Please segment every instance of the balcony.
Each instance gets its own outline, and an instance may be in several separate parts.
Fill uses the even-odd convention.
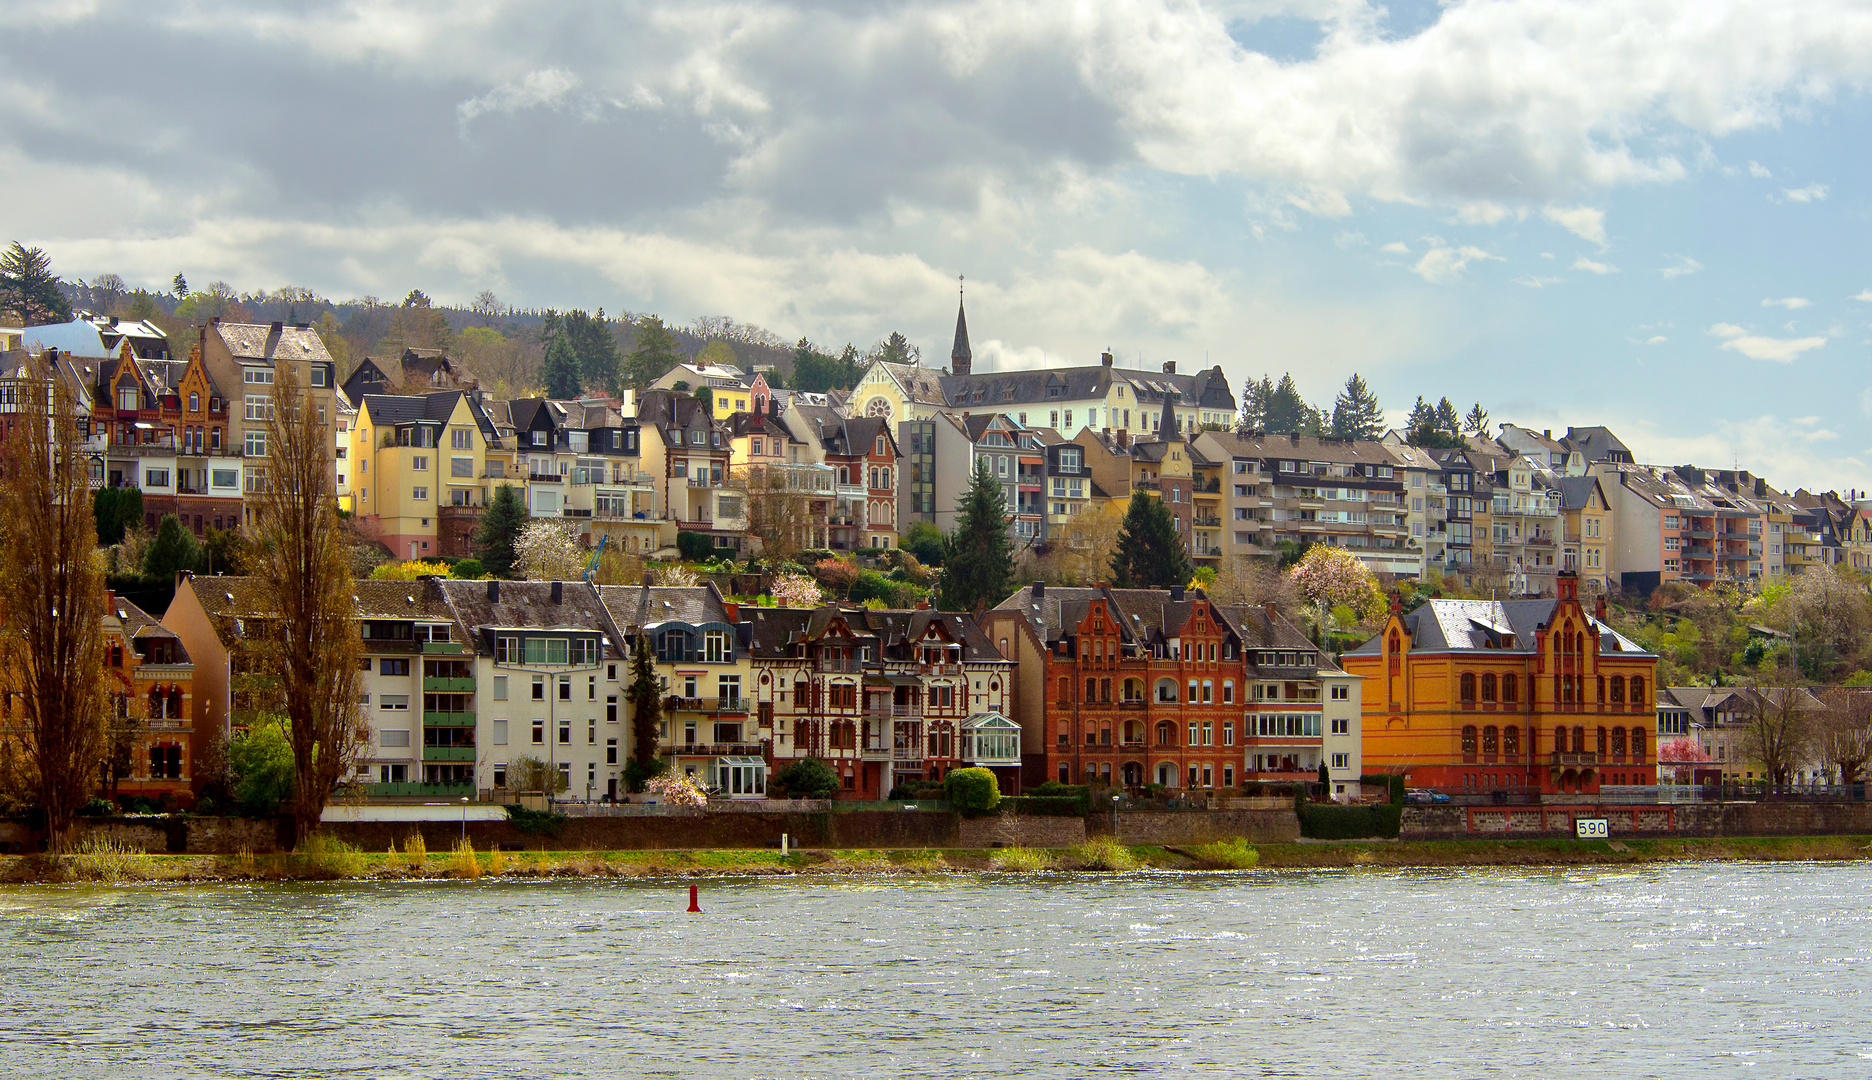
[[[425,676],[423,680],[423,691],[430,693],[474,693],[475,681],[472,677],[431,677]]]
[[[895,761],[910,762],[922,762],[925,752],[920,744],[915,746],[895,746],[891,753],[891,759]]]
[[[1193,523],[1194,527],[1201,528],[1220,528],[1222,524],[1222,519],[1218,516],[1199,516],[1194,519]]]
[[[552,483],[556,484],[565,482],[565,477],[555,474],[547,474],[529,473],[527,479],[529,483]]]
[[[472,727],[475,723],[476,714],[472,712],[434,711],[424,711],[423,716],[424,727]]]
[[[462,655],[466,648],[463,644],[450,641],[424,641],[422,645],[422,653],[426,655]],[[473,679],[469,679],[470,685]],[[472,690],[472,684],[469,689]]]
[[[1135,490],[1144,491],[1157,492],[1161,490],[1161,486],[1160,481],[1153,479],[1133,481],[1132,485]]]
[[[425,745],[423,749],[423,762],[473,762],[475,758],[475,746],[429,746]]]
[[[920,704],[910,704],[906,705],[891,703],[886,704],[867,705],[864,710],[864,714],[868,716],[889,717],[900,719],[920,719],[924,714],[924,706]]]
[[[738,756],[766,757],[766,744],[758,742],[754,743],[741,743],[690,743],[669,747],[667,752],[673,756],[711,756],[715,757]]]
[[[672,711],[702,712],[719,713],[723,712],[738,713],[747,713],[749,709],[750,699],[732,696],[692,697],[673,696],[665,700],[667,705]]]
[[[405,798],[457,801],[474,796],[473,785],[444,785],[413,783],[365,783],[357,786],[365,797],[370,799]]]
[[[1554,765],[1596,765],[1600,763],[1600,756],[1596,753],[1573,753],[1555,752],[1549,754],[1549,764]]]
[[[829,673],[854,674],[860,672],[863,668],[862,662],[855,658],[838,659],[826,658],[820,658],[815,661],[814,670],[818,672]]]

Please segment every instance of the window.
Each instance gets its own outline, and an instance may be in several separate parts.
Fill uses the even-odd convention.
[[[504,719],[494,719],[493,724],[493,744],[503,746],[508,745],[508,721]]]
[[[1340,752],[1331,754],[1331,768],[1336,769],[1345,769],[1349,768],[1349,753]]]
[[[606,740],[606,764],[615,766],[618,762],[618,740],[614,738]]]
[[[532,688],[531,699],[535,701],[545,701],[545,676],[536,674],[532,676],[531,690]]]
[[[1350,722],[1347,718],[1337,718],[1332,720],[1330,730],[1333,735],[1348,735]]]
[[[380,661],[379,671],[381,675],[406,677],[410,674],[409,660],[405,658],[385,658]]]
[[[1463,673],[1460,677],[1460,698],[1463,703],[1473,705],[1477,699],[1477,691],[1476,678],[1473,673]]]
[[[1231,721],[1224,721],[1221,725],[1222,746],[1234,746],[1235,724]]]
[[[1349,687],[1344,685],[1333,685],[1330,690],[1330,696],[1331,700],[1349,700]]]
[[[145,473],[145,487],[156,488],[164,488],[169,486],[170,478],[170,469],[147,469]]]
[[[1221,703],[1226,704],[1230,704],[1234,702],[1234,685],[1232,680],[1223,680],[1222,689]]]
[[[384,694],[379,697],[379,709],[388,712],[409,712],[409,695],[394,695]]]
[[[412,501],[426,501],[428,498],[428,491],[427,487],[412,487]]]
[[[379,744],[384,747],[408,747],[410,743],[410,731],[406,729],[382,729],[379,733]]]
[[[1518,676],[1512,673],[1502,675],[1501,682],[1501,691],[1502,701],[1506,703],[1513,703],[1518,702]]]
[[[569,745],[571,741],[571,720],[560,720],[558,724],[558,743],[562,745]]]
[[[540,719],[534,719],[531,726],[532,732],[532,743],[536,745],[543,745],[545,741],[544,729],[545,721]]]
[[[1476,761],[1477,747],[1476,743],[1477,737],[1477,730],[1474,725],[1462,727],[1461,736],[1461,749],[1463,761],[1468,764]]]
[[[244,439],[244,455],[248,457],[265,457],[267,453],[266,446],[266,431],[250,429],[245,432]]]
[[[710,663],[720,663],[729,662],[729,651],[726,631],[709,631],[704,634],[704,661]]]

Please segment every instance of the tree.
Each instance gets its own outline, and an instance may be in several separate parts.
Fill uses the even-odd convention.
[[[624,383],[642,391],[680,363],[683,358],[678,350],[673,336],[657,315],[644,315],[637,320],[637,346],[630,354],[624,367]]]
[[[1795,768],[1803,761],[1814,742],[1820,709],[1802,685],[1798,672],[1788,668],[1751,681],[1745,697],[1746,706],[1742,748],[1747,757],[1757,763],[1765,777],[1776,786],[1787,785]]]
[[[911,553],[924,565],[941,566],[943,556],[943,534],[937,526],[930,522],[918,521],[911,524],[899,544],[900,548]]]
[[[660,682],[653,665],[653,652],[648,635],[640,635],[631,642],[632,656],[631,680],[626,692],[626,700],[632,710],[632,758],[642,767],[648,767],[657,756],[662,716],[662,698]]]
[[[106,593],[101,561],[94,557],[96,534],[86,456],[82,453],[75,406],[63,382],[39,367],[19,390],[18,424],[0,445],[0,608],[7,622],[0,636],[0,665],[19,694],[19,719],[10,722],[12,744],[0,753],[15,753],[45,815],[52,852],[66,851],[73,816],[91,792],[105,748],[107,710],[103,627]]]
[[[236,528],[220,529],[209,528],[206,533],[203,545],[203,556],[206,573],[222,575],[245,575],[251,572],[253,552],[245,537]]]
[[[1317,434],[1319,429],[1318,414],[1301,396],[1290,374],[1284,374],[1267,399],[1262,428],[1269,434]]]
[[[1241,427],[1250,430],[1266,430],[1268,402],[1273,392],[1272,384],[1265,376],[1259,382],[1251,378],[1245,382],[1243,390],[1243,401],[1240,422]]]
[[[1460,430],[1446,431],[1443,426],[1438,407],[1429,405],[1420,395],[1408,416],[1406,434],[1406,441],[1412,445],[1435,449],[1447,449],[1460,448],[1464,445],[1460,437]],[[1454,409],[1450,406],[1449,415],[1454,418]],[[1448,407],[1448,401],[1446,397],[1442,404]]]
[[[952,770],[943,778],[944,796],[953,809],[969,815],[987,814],[1001,802],[997,778],[991,770],[979,766]]]
[[[264,639],[268,671],[277,681],[294,760],[293,814],[296,841],[302,841],[317,828],[326,804],[340,780],[352,776],[356,755],[370,735],[359,715],[356,682],[362,643],[355,619],[354,587],[346,534],[336,506],[331,431],[301,387],[296,365],[277,364],[273,406],[265,423],[266,455],[257,515],[256,561],[265,610],[274,614],[275,631]]]
[[[1656,758],[1662,774],[1662,767],[1668,764],[1677,782],[1684,782],[1690,779],[1691,767],[1695,764],[1709,761],[1710,757],[1693,738],[1677,738],[1661,742],[1657,748]]]
[[[1005,598],[1012,589],[1012,552],[1007,533],[1006,493],[990,471],[986,458],[979,458],[969,488],[958,502],[958,521],[953,531],[945,538],[942,563],[944,572],[940,585],[940,607],[950,611],[981,611]]]
[[[1857,655],[1872,623],[1872,611],[1864,588],[1831,565],[1809,566],[1791,581],[1771,610],[1794,637],[1796,646],[1795,659],[1802,673],[1809,678],[1824,678],[1841,663]]]
[[[179,270],[172,278],[171,293],[179,299],[187,296],[189,291],[185,276]]]
[[[563,334],[555,334],[547,346],[540,374],[548,397],[558,399],[571,399],[580,396],[582,374],[577,356],[567,336]]]
[[[1359,559],[1344,548],[1321,544],[1311,547],[1288,574],[1302,597],[1313,606],[1315,622],[1322,631],[1329,628],[1328,613],[1339,607],[1349,608],[1359,618],[1370,622],[1383,616],[1385,603],[1373,574]]]
[[[1377,439],[1383,432],[1383,412],[1375,396],[1360,376],[1356,372],[1348,378],[1344,389],[1336,400],[1332,416],[1332,434],[1339,438],[1366,440]]]
[[[1447,397],[1442,397],[1436,408],[1436,422],[1438,430],[1443,434],[1460,442],[1462,435],[1462,425],[1461,420],[1455,408]]]
[[[530,517],[518,491],[510,484],[501,484],[477,525],[471,541],[475,555],[482,563],[487,573],[497,578],[507,578],[513,575],[517,558],[516,544]]]
[[[127,284],[120,275],[113,273],[104,273],[94,278],[89,285],[94,294],[101,294],[104,299],[112,303],[127,291]]]
[[[1872,694],[1841,687],[1831,687],[1819,694],[1822,709],[1818,721],[1815,748],[1820,759],[1830,766],[1841,784],[1855,784],[1862,780],[1868,763],[1872,761]]]
[[[510,790],[519,792],[562,793],[569,787],[569,779],[567,775],[540,758],[529,756],[516,758],[509,766],[507,779]]]
[[[1133,494],[1117,542],[1117,549],[1111,561],[1113,583],[1119,588],[1158,588],[1185,584],[1192,575],[1192,568],[1173,515],[1166,505],[1140,491]]]
[[[1464,419],[1464,429],[1466,433],[1478,437],[1486,437],[1489,424],[1489,414],[1477,401]]]
[[[124,315],[131,320],[150,320],[155,318],[163,311],[152,294],[140,288],[132,293],[124,307]]]
[[[660,804],[698,808],[707,806],[707,795],[687,776],[666,773],[649,779],[645,785],[645,791],[657,797]]]
[[[899,364],[916,364],[920,362],[920,349],[908,341],[901,333],[894,331],[885,338],[878,341],[867,356],[868,360]]]
[[[789,608],[816,608],[824,602],[823,593],[818,583],[808,575],[790,572],[776,575],[770,586],[769,593],[777,606]]]
[[[724,341],[714,340],[705,344],[699,352],[696,359],[698,366],[714,365],[739,368],[739,359],[731,346]]]
[[[141,524],[143,520],[142,493],[137,487],[98,489],[93,499],[93,510],[98,543],[108,546],[120,543],[128,530]]]
[[[147,712],[147,700],[138,696],[120,693],[111,695],[105,734],[106,749],[100,776],[107,801],[116,802],[120,780],[135,774],[135,753],[142,742],[147,726],[141,713]]]
[[[794,467],[763,465],[731,466],[726,487],[742,492],[746,511],[747,531],[761,542],[761,554],[770,567],[791,560],[811,542],[814,522],[822,518],[813,513],[813,501],[824,496],[810,487],[811,478]]]
[[[10,310],[19,314],[26,326],[65,322],[72,318],[71,307],[59,288],[60,280],[51,270],[49,258],[41,248],[25,248],[16,240],[5,253],[0,255],[0,312]]]
[[[278,812],[282,805],[290,805],[296,786],[294,751],[282,719],[273,715],[257,717],[245,732],[230,741],[227,753],[231,794],[243,811],[253,816],[267,816]]]
[[[838,777],[825,762],[817,758],[810,757],[795,761],[778,772],[774,779],[775,784],[794,797],[819,798],[831,798],[837,791]]]
[[[503,307],[495,293],[490,290],[483,290],[476,295],[470,309],[480,320],[484,328],[491,328],[495,320],[503,312]]]
[[[623,384],[622,361],[609,323],[601,307],[594,316],[578,309],[567,312],[559,319],[554,341],[563,339],[568,342],[577,365],[577,382],[586,386],[602,386],[616,394]],[[548,359],[550,364],[552,350],[549,344]],[[562,396],[571,397],[577,396],[576,392]]]
[[[193,535],[182,527],[176,515],[167,513],[161,520],[154,538],[145,553],[142,571],[144,576],[172,584],[178,571],[195,571],[200,567],[202,560],[202,548]]]
[[[532,520],[525,526],[515,544],[517,565],[527,581],[569,581],[581,579],[588,559],[579,542],[574,522],[555,519]]]

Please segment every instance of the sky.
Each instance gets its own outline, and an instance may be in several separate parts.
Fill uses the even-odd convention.
[[[67,278],[115,272],[135,287],[224,279],[244,291],[298,284],[328,296],[401,298],[411,287],[462,305],[487,288],[512,305],[658,313],[673,323],[719,314],[833,347],[900,331],[945,364],[963,275],[977,369],[1091,364],[1108,348],[1127,366],[1222,366],[1232,382],[1286,371],[1318,403],[1360,372],[1396,421],[1419,394],[1538,429],[1607,424],[1646,462],[1747,468],[1783,487],[1872,488],[1872,268],[1867,265],[1872,8],[1862,2],[1281,0],[1052,2],[508,3],[11,0],[0,8],[0,239],[44,247]]]

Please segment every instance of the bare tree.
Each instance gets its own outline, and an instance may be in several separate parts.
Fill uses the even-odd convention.
[[[106,799],[115,802],[120,782],[134,773],[136,751],[142,743],[148,725],[143,714],[147,712],[147,702],[131,693],[119,693],[110,695],[105,740],[105,752],[101,765],[101,785]]]
[[[35,782],[37,800],[46,815],[51,851],[67,850],[73,816],[93,790],[105,750],[106,714],[104,618],[107,600],[101,559],[95,554],[96,536],[87,460],[81,451],[74,405],[64,384],[41,367],[18,387],[20,414],[0,456],[0,607],[7,623],[0,637],[0,671],[6,672],[20,696],[21,721],[6,730],[9,754]]]
[[[1776,786],[1788,784],[1792,773],[1813,747],[1820,709],[1812,696],[1800,683],[1798,673],[1790,668],[1752,683],[1745,696],[1748,703],[1743,739],[1743,752],[1760,766],[1767,779]]]
[[[833,491],[814,489],[828,470],[785,464],[759,464],[731,468],[725,487],[743,493],[748,532],[760,539],[762,555],[769,567],[794,559],[804,548],[813,546],[814,527],[825,523],[825,514],[814,512],[815,503],[830,505]]]
[[[1821,706],[1815,749],[1820,759],[1836,770],[1841,783],[1852,784],[1860,781],[1868,763],[1872,761],[1872,693],[1843,687],[1832,687],[1819,694]]]
[[[483,327],[491,327],[494,321],[504,310],[496,294],[491,290],[483,290],[476,295],[471,306],[472,311],[480,321]]]
[[[275,676],[296,766],[292,806],[296,840],[303,841],[316,827],[334,788],[352,772],[357,751],[369,734],[358,714],[355,682],[362,641],[354,618],[353,581],[347,538],[336,509],[330,429],[319,417],[292,364],[281,363],[276,373],[274,406],[266,422],[266,470],[257,513],[258,571],[269,611],[276,614],[277,626],[263,646],[267,669]]]

